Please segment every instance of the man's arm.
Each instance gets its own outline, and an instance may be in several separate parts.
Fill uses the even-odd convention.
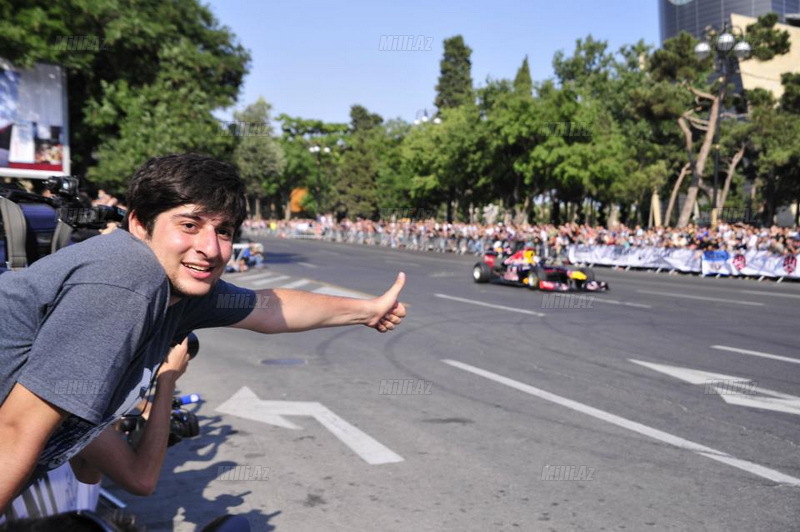
[[[374,328],[380,332],[386,332],[395,328],[406,314],[405,306],[397,300],[405,282],[405,273],[400,273],[394,285],[382,296],[367,300],[325,295],[290,289],[266,289],[258,291],[258,301],[267,302],[254,310],[243,320],[232,326],[263,333],[297,332],[319,328],[359,324]]]
[[[169,437],[172,402],[177,379],[184,373],[189,360],[187,339],[173,348],[158,373],[156,391],[141,439],[134,450],[112,426],[106,429],[77,455],[79,460],[73,461],[73,470],[80,481],[91,483],[99,482],[100,478],[98,472],[106,475],[117,484],[132,494],[146,496],[152,494],[156,488],[165,456]]]
[[[65,412],[37,396],[18,382],[0,406],[0,477],[0,514],[25,484],[34,467],[41,452],[50,436],[66,416]]]

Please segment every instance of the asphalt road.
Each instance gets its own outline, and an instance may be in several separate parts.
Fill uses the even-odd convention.
[[[270,336],[229,329],[199,331],[201,352],[179,384],[181,391],[201,393],[201,436],[171,448],[159,490],[147,499],[122,496],[149,530],[191,530],[225,512],[246,516],[255,531],[674,530],[800,530],[800,377],[797,311],[800,306],[800,285],[596,269],[599,278],[610,282],[610,292],[570,301],[560,309],[540,293],[521,288],[473,284],[470,273],[475,258],[338,244],[268,239],[265,243],[268,268],[225,277],[248,288],[288,287],[358,296],[382,294],[402,269],[409,277],[401,297],[410,312],[400,329],[383,335],[363,326]]]

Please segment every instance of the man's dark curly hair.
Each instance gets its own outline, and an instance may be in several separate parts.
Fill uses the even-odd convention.
[[[146,229],[148,235],[152,236],[156,218],[163,212],[185,204],[194,204],[200,206],[203,212],[227,217],[237,229],[246,217],[246,209],[245,186],[236,169],[232,164],[201,154],[187,153],[152,158],[136,171],[129,184],[127,195],[128,216],[133,213]]]

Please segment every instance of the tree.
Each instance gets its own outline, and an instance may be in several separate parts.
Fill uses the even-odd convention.
[[[440,64],[440,74],[438,83],[436,87],[437,95],[435,101],[436,107],[440,110],[457,107],[473,101],[473,91],[471,73],[471,62],[470,58],[472,50],[465,44],[462,36],[458,35],[444,40],[444,54]]]
[[[273,136],[270,121],[270,104],[260,97],[256,103],[250,105],[241,112],[234,113],[235,122],[232,126],[232,132],[239,141],[235,149],[233,158],[247,187],[247,193],[251,196],[254,209],[253,215],[257,218],[261,218],[261,201],[264,196],[273,197],[286,187],[281,179],[285,165],[283,149]]]
[[[527,55],[525,57],[522,64],[517,71],[513,84],[514,92],[523,96],[532,97],[533,86],[533,82],[531,78]]]
[[[118,191],[132,171],[148,158],[172,150],[195,150],[229,158],[233,148],[232,140],[219,136],[210,110],[233,105],[247,68],[249,55],[228,29],[219,25],[209,9],[196,0],[175,0],[167,3],[154,0],[97,0],[88,3],[82,0],[0,0],[0,56],[21,67],[29,67],[39,60],[63,65],[67,73],[71,155],[74,171],[80,175],[97,166],[91,173],[99,184]],[[77,51],[54,45],[60,37],[76,35],[96,37],[97,49]]]
[[[337,196],[336,209],[338,218],[349,217],[373,218],[377,214],[379,207],[377,182],[380,165],[380,145],[386,132],[380,126],[383,120],[379,115],[369,113],[367,109],[359,105],[352,105],[350,114],[352,134],[349,139],[348,147],[341,160],[339,178],[335,185]]]
[[[781,78],[784,89],[783,95],[781,97],[781,107],[784,111],[798,115],[800,115],[800,73],[783,73]]]
[[[470,201],[475,199],[475,184],[480,182],[481,172],[486,163],[481,143],[481,117],[477,106],[473,104],[444,110],[441,115],[442,120],[440,124],[428,123],[413,129],[406,138],[403,147],[403,156],[412,176],[410,193],[413,199],[425,206],[438,205],[445,201],[447,208],[447,220],[452,222],[455,218],[456,213],[464,214],[467,210]]]
[[[304,200],[304,207],[312,214],[330,212],[334,201],[334,184],[337,178],[339,161],[341,157],[340,146],[344,145],[350,126],[343,123],[326,123],[320,120],[295,117],[282,114],[276,118],[282,123],[282,135],[280,143],[284,151],[286,164],[281,177],[281,193],[286,205],[285,218],[290,218],[289,202],[291,190],[301,187],[308,188],[309,193]],[[323,150],[328,147],[327,154],[320,150],[315,157],[309,150],[311,146],[316,146]]]
[[[665,42],[662,49],[654,53],[650,63],[650,71],[656,81],[669,81],[680,84],[694,96],[695,102],[693,106],[685,110],[677,120],[684,135],[684,144],[688,157],[691,178],[683,207],[678,220],[678,226],[684,226],[688,223],[696,203],[699,189],[709,189],[703,182],[707,161],[713,147],[719,117],[726,105],[726,99],[729,95],[730,68],[710,86],[708,81],[713,59],[698,60],[694,53],[695,39],[685,32]],[[754,57],[758,59],[766,59],[788,51],[788,34],[784,36],[773,28],[778,19],[773,14],[759,17],[758,23],[748,26],[747,30]],[[719,196],[710,198],[709,204],[713,208],[721,206]],[[728,106],[737,106],[737,102],[729,98]],[[707,112],[708,119],[701,117]],[[694,139],[699,131],[699,139]]]

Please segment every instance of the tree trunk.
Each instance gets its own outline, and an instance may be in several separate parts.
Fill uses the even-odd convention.
[[[692,167],[692,177],[686,199],[678,221],[678,227],[687,226],[696,202],[699,181],[704,172],[707,159],[713,144],[717,120],[720,110],[720,103],[725,93],[721,91],[719,96],[712,96],[707,94],[703,96],[713,101],[708,121],[708,127],[705,133],[704,140],[697,158]],[[678,119],[679,125],[685,136],[687,150],[690,156],[690,163],[693,163],[693,146],[691,132],[688,126],[686,114]],[[724,84],[727,80],[723,78],[719,81]]]
[[[655,227],[660,227],[662,226],[660,197],[657,189],[653,188],[651,199],[651,205],[650,207],[651,215],[653,219],[653,223]]]
[[[450,186],[448,190],[448,195],[446,209],[446,219],[448,223],[453,223],[453,203],[455,199],[455,191],[453,186]]]
[[[526,194],[523,207],[524,218],[526,222],[531,223],[533,220],[534,213],[533,212],[533,202],[531,194]]]
[[[284,216],[285,221],[289,221],[291,218],[291,194],[287,194],[286,198]]]
[[[775,186],[774,175],[771,174],[766,184],[766,201],[764,213],[764,221],[765,225],[769,226],[773,225],[773,221],[776,209],[775,207],[777,200],[775,192]]]
[[[551,222],[551,224],[556,225],[560,225],[560,202],[558,197],[555,193],[552,197]]]
[[[607,221],[607,227],[611,228],[619,225],[620,215],[620,206],[616,203],[612,203],[609,208],[609,213]]]
[[[682,182],[690,168],[692,164],[687,163],[681,170],[672,191],[666,212],[664,218],[665,225],[671,225],[672,212],[682,184]]]
[[[728,192],[729,192],[731,181],[736,168],[743,157],[745,150],[745,144],[742,144],[732,158],[728,166],[727,174],[723,188],[717,199],[716,206],[717,209],[723,209],[726,202]]]
[[[795,207],[795,219],[794,221],[796,226],[800,225],[800,199],[796,200]]]

